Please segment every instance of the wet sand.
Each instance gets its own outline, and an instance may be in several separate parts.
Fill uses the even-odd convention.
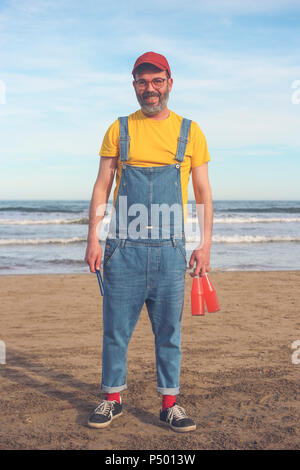
[[[86,423],[89,415],[104,395],[99,388],[101,378],[102,304],[96,275],[24,275],[0,277],[1,324],[0,339],[6,343],[6,364],[0,364],[0,449],[254,449],[300,449],[299,390],[300,364],[292,364],[292,342],[300,339],[300,272],[225,272],[215,271],[210,274],[219,296],[221,311],[192,318],[190,310],[190,293],[192,280],[187,272],[182,331],[182,359],[181,392],[176,401],[195,417],[197,431],[179,435],[159,424],[158,417],[161,400],[157,392],[154,355],[154,340],[145,305],[130,344],[128,354],[128,389],[122,393],[124,408],[123,415],[104,430],[89,429]]]

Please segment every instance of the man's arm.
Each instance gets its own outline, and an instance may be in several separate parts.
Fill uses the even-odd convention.
[[[198,218],[200,219],[201,215],[201,208],[204,215],[204,228],[201,227],[201,219],[199,222],[200,229],[203,228],[202,240],[203,242],[200,248],[193,251],[190,260],[190,268],[193,268],[196,260],[196,266],[191,276],[193,277],[199,274],[201,269],[202,274],[210,270],[210,251],[212,240],[213,212],[212,194],[208,174],[208,164],[204,163],[203,165],[196,167],[192,169],[192,179],[196,204],[203,205],[198,211],[197,209]]]
[[[102,250],[99,241],[99,234],[102,221],[104,217],[108,199],[110,194],[114,178],[118,158],[114,157],[101,157],[99,166],[99,170],[96,181],[94,185],[89,211],[89,227],[87,241],[87,245],[85,257],[85,261],[89,266],[91,272],[95,272],[95,269],[100,269],[102,254]]]

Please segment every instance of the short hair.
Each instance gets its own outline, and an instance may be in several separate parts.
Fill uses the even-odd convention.
[[[145,72],[150,71],[153,73],[158,73],[164,71],[151,63],[142,63],[135,69],[134,74],[134,79],[136,78],[136,74]],[[165,71],[168,79],[170,78],[169,73],[166,69]]]

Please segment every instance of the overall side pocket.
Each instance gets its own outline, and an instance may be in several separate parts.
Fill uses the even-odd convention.
[[[104,254],[103,265],[107,265],[111,260],[113,257],[117,252],[119,248],[119,241],[115,239],[107,239],[106,241]]]
[[[187,266],[186,251],[185,244],[182,242],[177,242],[176,245],[176,249],[177,251],[181,256],[185,264],[185,266]]]

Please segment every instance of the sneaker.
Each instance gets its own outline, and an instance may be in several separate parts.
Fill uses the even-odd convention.
[[[196,429],[196,424],[192,419],[188,418],[186,414],[185,409],[174,403],[172,407],[166,408],[164,411],[160,410],[160,422],[165,424],[169,426],[173,430],[177,432],[187,432],[192,431]]]
[[[118,403],[115,399],[114,401],[103,400],[94,411],[89,418],[88,422],[88,426],[94,428],[104,428],[110,425],[112,420],[122,415],[122,403]]]

